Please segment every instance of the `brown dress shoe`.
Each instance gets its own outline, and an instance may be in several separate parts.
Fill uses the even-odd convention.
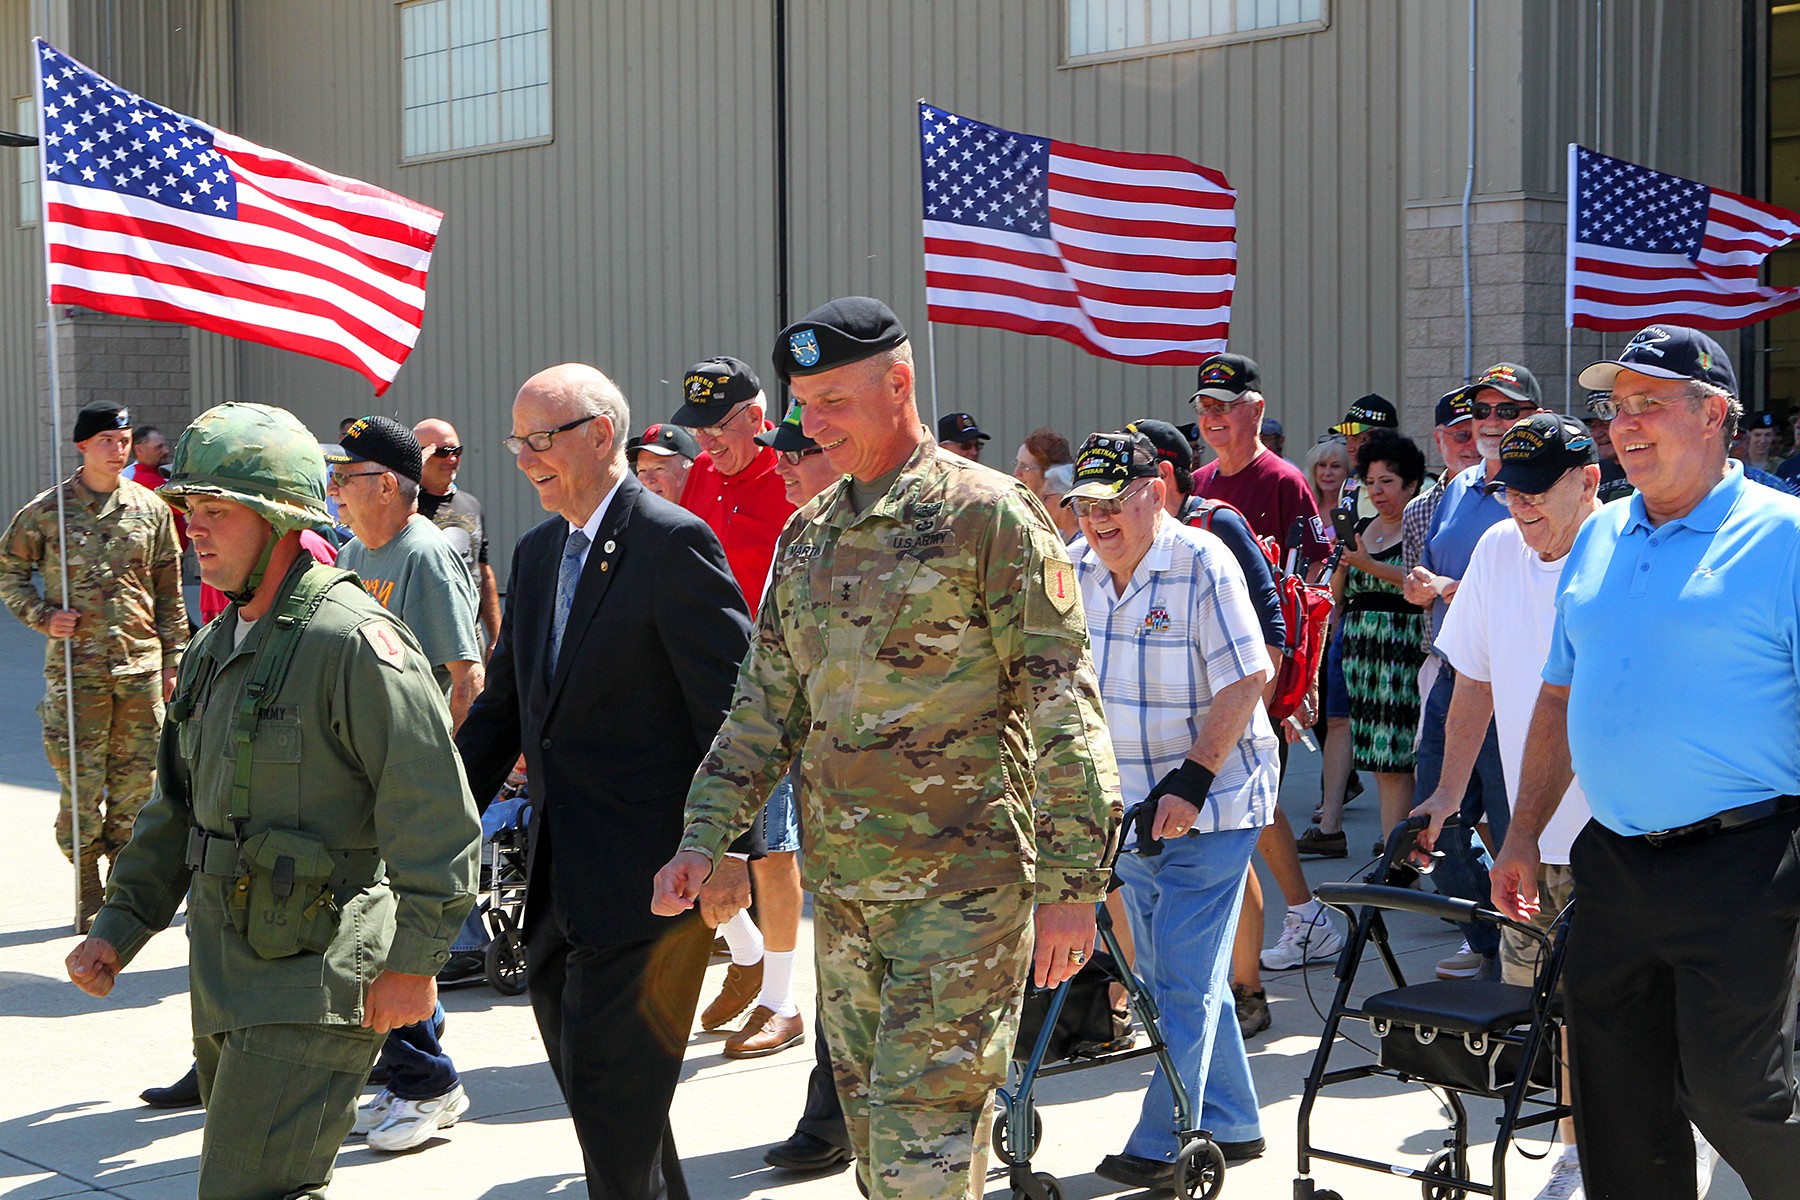
[[[749,966],[729,965],[722,989],[717,998],[705,1008],[701,1015],[701,1027],[707,1031],[713,1031],[724,1027],[732,1022],[752,1004],[760,993],[763,976],[763,965],[760,960]]]
[[[769,1007],[759,1005],[752,1012],[741,1029],[725,1040],[723,1054],[729,1058],[751,1058],[770,1055],[804,1042],[804,1022],[800,1014],[785,1017],[776,1015]]]

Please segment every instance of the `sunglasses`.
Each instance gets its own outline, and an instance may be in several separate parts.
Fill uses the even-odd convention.
[[[328,474],[330,482],[341,489],[349,480],[362,477],[371,477],[386,474],[385,470],[350,472],[331,470]]]
[[[464,453],[464,447],[460,445],[446,445],[427,449],[428,454],[440,457],[451,458],[461,458]]]
[[[1127,501],[1133,496],[1141,492],[1143,488],[1135,486],[1112,498],[1100,499],[1078,498],[1070,502],[1070,506],[1077,518],[1083,519],[1099,516],[1117,516],[1122,512]]]
[[[807,457],[822,453],[822,447],[814,446],[795,451],[785,451],[779,452],[782,459],[787,465],[793,466],[797,465]]]
[[[1492,414],[1503,420],[1516,420],[1522,415],[1538,411],[1539,405],[1528,403],[1505,402],[1497,404],[1490,404],[1482,402],[1475,402],[1472,407],[1476,420],[1485,420]]]
[[[1249,402],[1244,400],[1221,401],[1210,397],[1195,398],[1194,405],[1197,411],[1201,413],[1215,415],[1227,413],[1239,406]]]

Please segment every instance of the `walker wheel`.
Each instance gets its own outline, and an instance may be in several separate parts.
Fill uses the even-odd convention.
[[[1182,1200],[1214,1200],[1223,1188],[1226,1165],[1223,1151],[1211,1139],[1201,1138],[1182,1147],[1175,1161],[1174,1192]]]
[[[995,1156],[1003,1163],[1010,1166],[1019,1161],[1028,1161],[1042,1142],[1043,1124],[1041,1113],[1033,1106],[1032,1111],[1031,1130],[1027,1152],[1023,1160],[1015,1159],[1011,1152],[1008,1140],[1009,1130],[1009,1108],[1002,1108],[994,1119],[991,1138]]]
[[[1424,1200],[1465,1200],[1466,1188],[1449,1183],[1450,1179],[1467,1177],[1466,1160],[1453,1149],[1444,1149],[1435,1154],[1425,1167],[1425,1177],[1420,1181]]]
[[[1031,1178],[1041,1187],[1048,1200],[1064,1200],[1064,1193],[1059,1181],[1055,1176],[1045,1172],[1035,1172]],[[1016,1200],[1022,1200],[1027,1193],[1022,1194],[1019,1189],[1014,1189],[1013,1194]]]
[[[514,996],[524,993],[527,989],[526,958],[517,928],[507,927],[491,942],[486,953],[485,973],[490,986],[503,995]]]
[[[1343,1200],[1341,1194],[1333,1190],[1320,1190],[1314,1192],[1314,1200]]]

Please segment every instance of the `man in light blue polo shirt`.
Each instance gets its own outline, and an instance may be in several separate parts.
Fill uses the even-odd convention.
[[[1537,840],[1576,771],[1594,814],[1569,856],[1582,890],[1571,930],[1565,979],[1572,1041],[1575,1115],[1587,1194],[1592,1200],[1691,1200],[1695,1191],[1690,1119],[1738,1172],[1755,1198],[1792,1197],[1800,1144],[1791,1001],[1800,926],[1800,730],[1800,500],[1749,483],[1726,451],[1741,410],[1730,361],[1712,338],[1683,327],[1659,324],[1637,333],[1618,359],[1592,365],[1579,376],[1583,387],[1611,387],[1611,399],[1598,405],[1637,496],[1604,508],[1583,527],[1562,574],[1555,628],[1527,744],[1519,809],[1491,876],[1495,904],[1518,919],[1537,911]]]

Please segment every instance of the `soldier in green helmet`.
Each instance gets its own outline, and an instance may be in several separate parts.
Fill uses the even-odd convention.
[[[196,637],[182,665],[159,746],[157,785],[112,873],[105,906],[66,963],[72,981],[92,995],[106,995],[119,972],[187,898],[193,1031],[206,1120],[198,1183],[201,1200],[323,1197],[338,1146],[352,1129],[358,1097],[386,1031],[432,1015],[437,972],[473,899],[480,825],[450,735],[447,705],[415,640],[345,572],[318,565],[299,546],[301,530],[326,526],[322,457],[310,433],[284,409],[228,403],[198,417],[178,442],[164,496],[186,513],[203,580],[227,593],[232,606]]]

